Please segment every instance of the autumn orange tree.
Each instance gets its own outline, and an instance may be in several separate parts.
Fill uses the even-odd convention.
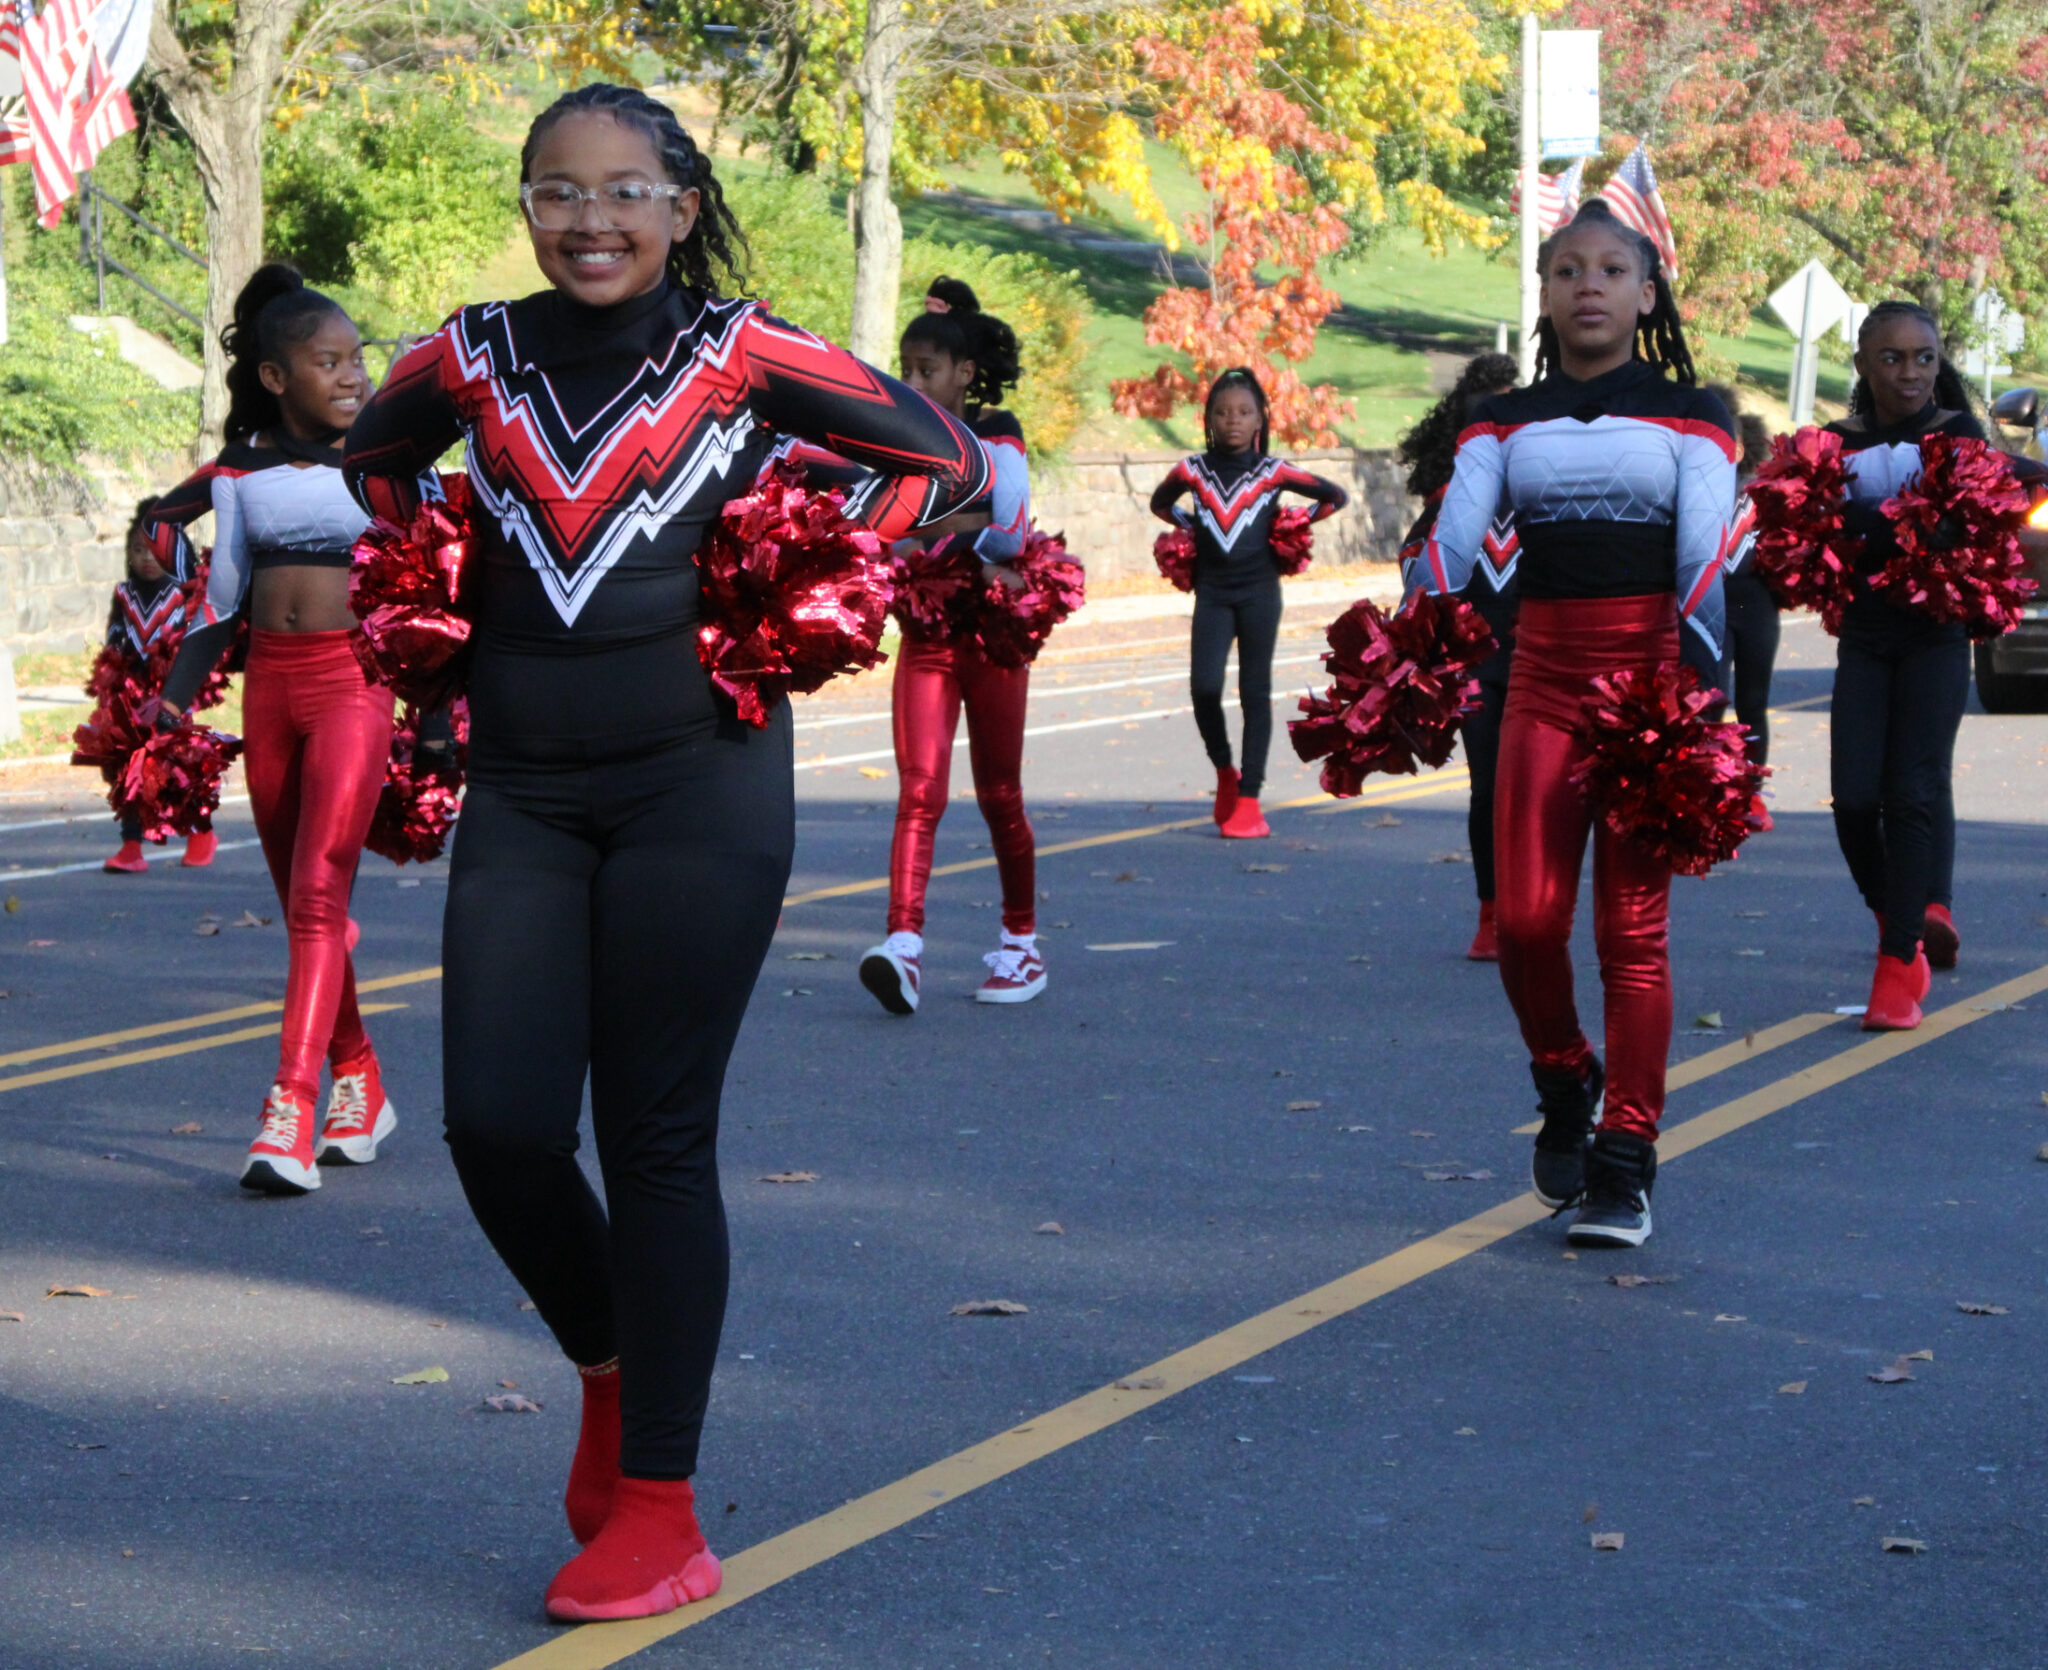
[[[1123,415],[1163,419],[1182,405],[1200,405],[1214,376],[1231,366],[1249,366],[1267,394],[1274,438],[1295,445],[1328,445],[1353,406],[1328,385],[1307,386],[1294,368],[1313,351],[1317,330],[1340,300],[1318,277],[1318,264],[1343,246],[1349,233],[1338,206],[1318,200],[1303,172],[1289,159],[1334,154],[1342,143],[1282,92],[1260,84],[1265,52],[1257,26],[1235,6],[1190,21],[1184,36],[1149,35],[1137,45],[1142,62],[1169,93],[1155,119],[1155,132],[1186,160],[1207,198],[1207,208],[1184,219],[1186,245],[1203,270],[1206,284],[1171,288],[1154,300],[1144,315],[1147,343],[1176,351],[1187,363],[1162,363],[1149,377],[1113,381],[1113,406]],[[1279,273],[1271,283],[1261,279],[1262,268]]]

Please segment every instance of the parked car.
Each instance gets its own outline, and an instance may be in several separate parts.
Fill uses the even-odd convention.
[[[1998,639],[1976,645],[1974,653],[1975,680],[1980,703],[1989,713],[2048,712],[2048,567],[2037,554],[2034,572],[2045,584],[2015,629]],[[2004,429],[2024,431],[2027,437],[2014,461],[2037,501],[2029,523],[2048,535],[2048,433],[2040,390],[2019,387],[1999,396],[1990,408],[1995,422]]]

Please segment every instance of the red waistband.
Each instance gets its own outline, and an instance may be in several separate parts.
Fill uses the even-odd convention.
[[[1517,619],[1517,637],[1534,629],[1539,636],[1558,637],[1581,633],[1609,633],[1658,630],[1677,626],[1676,597],[1669,591],[1634,596],[1584,599],[1522,598]]]
[[[352,641],[359,635],[355,629],[308,632],[283,632],[252,628],[250,636],[250,658],[268,663],[301,666],[356,664]]]

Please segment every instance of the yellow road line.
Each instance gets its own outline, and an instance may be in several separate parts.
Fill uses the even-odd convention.
[[[0,1069],[60,1056],[126,1043],[282,1011],[282,1002],[260,1002],[188,1017],[0,1055]],[[436,967],[358,982],[357,993],[380,991],[439,978],[441,970]]]
[[[277,1034],[283,1029],[281,1020],[193,1040],[79,1062],[0,1080],[0,1093],[172,1058]],[[360,1006],[362,1015],[377,1014],[410,1007],[404,1003],[365,1003]]]
[[[1311,1331],[1426,1277],[1551,1215],[1531,1194],[1523,1194],[1233,1326],[1129,1375],[749,1548],[726,1560],[724,1586],[715,1598],[655,1619],[580,1626],[499,1666],[496,1670],[602,1670],[837,1556]],[[1659,1138],[1660,1156],[1671,1160],[1981,1019],[1985,1013],[2048,989],[2048,965],[1927,1017],[1917,1031],[1880,1035],[1788,1078],[1680,1124]]]
[[[1666,1069],[1666,1092],[1674,1092],[1720,1072],[1836,1024],[1842,1018],[1830,1012],[1801,1015],[1755,1032],[1751,1037],[1715,1049]],[[1533,1135],[1541,1129],[1540,1119],[1514,1128],[1512,1135]]]
[[[1425,797],[1469,786],[1469,769],[1462,765],[1446,767],[1416,781],[1406,782],[1398,779],[1375,790],[1369,790],[1356,797],[1338,800],[1323,796],[1287,803],[1291,806],[1311,807],[1313,815],[1330,815]]]

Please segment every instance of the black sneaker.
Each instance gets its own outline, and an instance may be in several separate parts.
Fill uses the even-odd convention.
[[[1655,1144],[1622,1133],[1603,1129],[1597,1133],[1586,1155],[1586,1187],[1584,1197],[1568,1233],[1568,1241],[1575,1246],[1621,1248],[1641,1246],[1652,1231],[1651,1197],[1656,1169]]]
[[[1558,1212],[1578,1202],[1585,1189],[1585,1152],[1603,1096],[1604,1074],[1597,1058],[1589,1060],[1585,1073],[1530,1067],[1539,1095],[1539,1111],[1543,1116],[1543,1127],[1535,1139],[1531,1170],[1533,1191],[1542,1204]]]

